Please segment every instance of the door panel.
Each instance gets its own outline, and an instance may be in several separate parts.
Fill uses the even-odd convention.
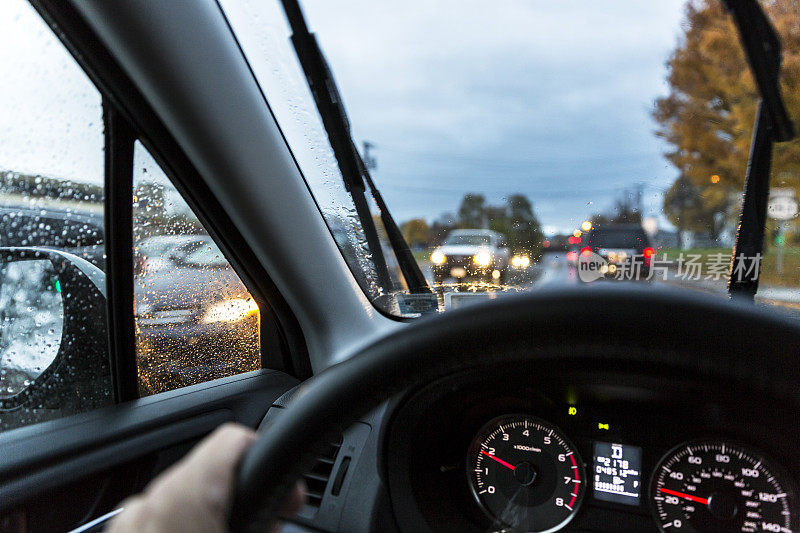
[[[22,531],[68,530],[112,510],[125,497],[139,490],[154,476],[184,455],[195,442],[224,422],[235,421],[255,428],[269,407],[279,396],[299,383],[296,379],[278,371],[260,370],[165,393],[131,402],[0,434],[0,527],[4,532],[4,521],[9,530],[16,531],[19,524],[24,524]]]

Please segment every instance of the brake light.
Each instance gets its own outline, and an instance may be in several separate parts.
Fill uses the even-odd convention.
[[[591,248],[589,247],[585,247],[580,250],[581,255],[586,256],[590,255],[592,252]]]
[[[654,249],[650,247],[648,247],[643,250],[644,263],[649,266],[651,262],[651,260],[655,253]]]

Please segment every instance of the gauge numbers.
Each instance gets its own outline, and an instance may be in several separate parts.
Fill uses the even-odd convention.
[[[792,509],[794,497],[788,484],[760,454],[742,446],[718,441],[702,441],[679,445],[665,456],[655,470],[651,484],[651,499],[656,520],[662,532],[766,532],[788,533],[793,531],[796,509]]]
[[[522,415],[509,415],[492,420],[481,429],[471,445],[467,465],[467,473],[472,492],[478,503],[494,522],[494,527],[537,532],[558,530],[571,520],[578,509],[585,493],[585,475],[583,463],[573,446],[555,426],[536,418]]]

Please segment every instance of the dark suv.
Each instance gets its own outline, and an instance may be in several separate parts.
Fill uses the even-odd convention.
[[[604,273],[606,277],[626,279],[645,279],[649,277],[652,259],[655,254],[649,237],[639,224],[617,224],[598,227],[592,230],[588,236],[586,246],[581,249],[581,256],[594,252],[606,260],[607,268]],[[628,275],[620,275],[623,268]]]

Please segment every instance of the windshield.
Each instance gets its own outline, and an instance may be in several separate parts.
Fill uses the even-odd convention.
[[[451,234],[445,239],[444,244],[451,245],[463,245],[478,246],[491,244],[489,236],[469,234]]]
[[[644,231],[635,229],[595,229],[588,234],[587,245],[590,247],[633,249],[643,250],[647,243],[647,238]]]
[[[330,65],[347,109],[353,140],[433,292],[411,295],[374,205],[370,206],[382,244],[372,248],[365,237],[365,221],[357,216],[290,39],[291,33],[279,2],[220,1],[337,244],[363,290],[384,312],[410,316],[447,310],[466,300],[451,295],[468,292],[494,299],[508,293],[599,282],[641,282],[726,295],[729,278],[747,273],[731,271],[731,256],[737,230],[759,95],[731,18],[719,0],[687,0],[549,3],[509,1],[501,8],[488,2],[335,2],[303,0],[305,17]],[[754,260],[760,270],[759,301],[791,310],[800,306],[800,229],[797,225],[800,142],[776,143],[771,174],[770,210],[763,254]],[[761,3],[783,41],[782,90],[791,118],[800,115],[800,17],[796,0]],[[452,253],[448,245],[479,246],[480,250]],[[604,268],[586,274],[585,261],[602,261]],[[595,254],[600,249],[635,250],[633,254]],[[491,230],[499,236],[496,241],[479,232]]]

